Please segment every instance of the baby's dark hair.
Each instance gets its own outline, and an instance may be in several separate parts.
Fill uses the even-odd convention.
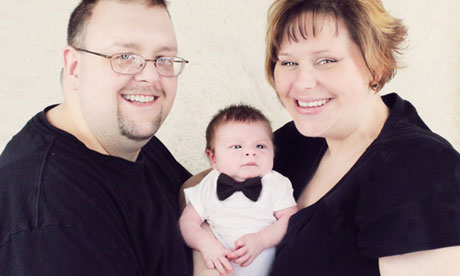
[[[270,135],[270,138],[273,143],[273,132],[271,127],[270,122],[260,110],[251,106],[244,104],[238,104],[234,105],[231,105],[219,111],[212,119],[208,125],[206,132],[206,150],[214,151],[214,143],[215,135],[217,128],[228,122],[237,122],[246,123],[257,122],[261,122],[265,124]]]

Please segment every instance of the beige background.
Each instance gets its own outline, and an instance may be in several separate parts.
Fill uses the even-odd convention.
[[[290,119],[278,102],[274,92],[266,83],[263,72],[264,42],[267,9],[272,0],[171,0],[170,9],[176,29],[180,48],[179,55],[191,61],[180,78],[178,95],[170,116],[158,134],[182,164],[192,172],[196,172],[208,166],[203,150],[205,145],[204,130],[212,115],[219,109],[231,103],[247,102],[263,110],[272,121],[275,129]],[[25,124],[28,119],[48,105],[60,102],[62,98],[59,83],[59,73],[61,66],[61,52],[65,44],[66,23],[71,12],[78,0],[0,0],[0,127],[0,152],[9,140]],[[460,150],[460,114],[457,110],[460,104],[460,0],[384,0],[385,6],[396,16],[402,18],[409,28],[409,38],[403,62],[408,67],[399,71],[395,79],[384,88],[383,94],[395,91],[415,105],[422,117],[433,130],[448,139],[456,148]]]

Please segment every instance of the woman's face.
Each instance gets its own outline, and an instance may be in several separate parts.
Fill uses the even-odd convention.
[[[295,34],[299,41],[291,41],[285,36],[282,41],[274,71],[275,87],[281,100],[292,117],[299,132],[306,136],[314,137],[341,138],[348,136],[359,127],[364,116],[369,115],[365,105],[369,106],[373,93],[369,85],[372,77],[366,65],[359,47],[351,39],[344,23],[329,16],[321,15],[316,15],[316,33],[313,37],[312,25],[312,15],[307,13],[302,21],[306,24],[307,39],[303,39],[300,33]]]

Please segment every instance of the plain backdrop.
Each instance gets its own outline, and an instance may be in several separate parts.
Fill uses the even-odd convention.
[[[179,55],[191,61],[179,79],[179,88],[175,104],[167,120],[157,135],[185,167],[194,173],[209,166],[204,153],[205,142],[204,134],[207,124],[216,111],[230,104],[243,102],[251,104],[260,109],[270,118],[274,129],[289,121],[289,117],[279,102],[273,89],[268,86],[264,74],[264,63],[266,16],[271,0],[170,0],[170,9],[179,43]],[[59,74],[62,64],[62,50],[65,45],[65,36],[68,17],[78,0],[0,0],[0,151],[31,117],[48,105],[61,102],[62,98],[59,81]],[[421,116],[430,128],[450,141],[456,148],[460,150],[460,115],[457,110],[460,105],[460,0],[383,0],[385,6],[393,15],[402,19],[409,29],[409,35],[402,61],[407,67],[398,72],[394,80],[387,84],[381,93],[397,92],[416,106]]]

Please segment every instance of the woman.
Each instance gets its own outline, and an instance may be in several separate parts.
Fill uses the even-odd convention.
[[[384,9],[380,0],[278,0],[270,9],[267,42],[266,71],[269,81],[294,120],[276,132],[277,155],[274,168],[291,179],[300,211],[291,217],[286,236],[278,247],[271,275],[460,275],[460,156],[447,141],[430,131],[420,118],[412,105],[395,94],[381,97],[378,93],[396,72],[396,56],[406,35],[406,30],[401,21],[390,16]]]

